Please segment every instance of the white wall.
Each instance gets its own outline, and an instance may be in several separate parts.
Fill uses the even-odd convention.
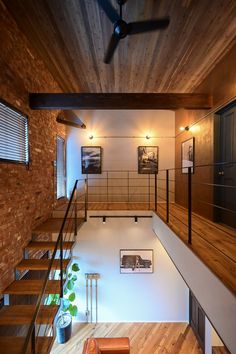
[[[105,111],[76,111],[77,115],[81,118],[86,125],[87,129],[68,128],[67,153],[67,175],[68,191],[71,190],[76,178],[81,178],[81,146],[101,146],[103,149],[103,161],[102,166],[103,170],[137,170],[138,159],[137,154],[137,146],[159,146],[159,169],[174,167],[175,149],[175,143],[174,139],[175,131],[175,114],[173,111],[141,110],[132,110],[128,111],[122,110],[107,110]],[[148,134],[154,137],[148,140],[144,138]],[[95,137],[92,141],[88,138],[91,133]]]
[[[156,234],[177,267],[203,309],[206,315],[211,322],[229,350],[235,354],[236,342],[235,330],[236,326],[236,298],[196,255],[181,241],[158,216],[154,214],[153,219],[153,228]]]
[[[159,241],[152,230],[152,218],[139,219],[138,224],[135,224],[133,218],[108,218],[106,224],[103,224],[101,219],[96,219],[88,218],[88,222],[83,225],[78,235],[78,240],[73,252],[76,262],[77,260],[81,269],[78,284],[79,312],[78,321],[86,321],[85,312],[86,307],[85,290],[85,273],[96,272],[100,274],[98,293],[98,322],[143,322],[188,321],[188,289]],[[120,274],[119,263],[119,251],[124,248],[137,249],[154,249],[154,274]],[[110,212],[110,214],[129,215],[133,212]],[[89,215],[95,215],[94,211],[89,213]]]

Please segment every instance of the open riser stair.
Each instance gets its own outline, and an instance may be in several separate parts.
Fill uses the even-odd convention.
[[[76,194],[78,181],[77,180],[71,195],[70,201],[59,208],[60,215],[55,217],[50,218],[35,228],[32,232],[32,240],[23,250],[23,254],[24,258],[15,266],[15,280],[3,291],[4,299],[4,305],[0,310],[0,354],[28,354],[32,353],[43,354],[49,353],[55,337],[55,321],[59,312],[60,304],[51,304],[47,296],[56,294],[63,297],[63,289],[67,282],[66,278],[67,270],[71,263],[72,251],[75,241],[78,229],[86,219],[86,203],[84,203],[84,208],[80,210],[80,217],[78,217],[77,210],[77,204]],[[41,241],[37,238],[42,234],[47,234],[52,241]],[[23,275],[30,273],[30,279],[25,279]],[[39,279],[37,275],[40,271],[44,276]],[[39,258],[31,258],[35,251]],[[21,299],[17,305],[15,302],[15,298]]]

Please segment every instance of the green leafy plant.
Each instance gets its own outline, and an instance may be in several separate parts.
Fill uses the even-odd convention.
[[[78,307],[73,303],[76,299],[76,294],[74,290],[75,285],[78,278],[76,273],[79,272],[80,269],[77,263],[73,263],[68,274],[68,280],[64,289],[63,304],[61,310],[64,312],[70,313],[73,317],[77,315],[78,313]],[[50,294],[48,298],[47,304],[50,305],[56,305],[60,303],[60,295],[58,294]]]

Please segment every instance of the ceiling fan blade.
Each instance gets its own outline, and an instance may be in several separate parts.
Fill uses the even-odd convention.
[[[128,24],[129,28],[129,35],[137,34],[140,33],[149,32],[157,30],[162,30],[168,27],[170,21],[168,16],[165,18],[153,20],[143,21],[136,22],[132,22]]]
[[[119,15],[116,11],[115,9],[109,1],[110,0],[97,0],[97,1],[99,5],[103,10],[112,23],[114,23],[119,19]]]
[[[107,51],[104,58],[104,63],[108,64],[111,60],[115,51],[115,50],[118,45],[119,41],[120,40],[118,36],[117,36],[113,33],[109,43]]]

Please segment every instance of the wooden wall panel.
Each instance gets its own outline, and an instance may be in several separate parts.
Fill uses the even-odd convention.
[[[181,167],[181,146],[182,142],[192,137],[195,137],[195,165],[210,164],[213,162],[213,116],[210,115],[192,127],[192,130],[184,132],[176,136],[176,167]],[[203,167],[201,168],[196,168],[192,177],[193,186],[192,191],[193,211],[197,212],[202,215],[211,219],[212,219],[212,208],[206,204],[213,201],[212,187],[199,184],[200,183],[212,183],[213,178],[212,175],[212,168]],[[176,170],[176,202],[186,207],[187,205],[187,174],[182,174],[180,170]],[[189,124],[194,121],[196,117],[193,111],[191,112],[184,110],[176,111],[176,127],[184,126],[188,120]]]
[[[205,92],[205,90],[213,95],[213,101],[214,107],[210,114],[207,110],[198,111],[192,110],[180,110],[176,111],[176,167],[181,167],[181,142],[194,135],[195,139],[195,149],[196,165],[203,164],[210,164],[214,163],[214,114],[220,105],[227,104],[229,100],[236,98],[236,73],[235,69],[236,47],[235,45],[226,57],[225,56],[203,82],[196,90],[198,92]],[[212,219],[214,215],[210,206],[199,201],[200,200],[213,204],[213,189],[199,184],[193,185],[193,210],[206,217]],[[186,188],[182,188],[185,176],[178,172],[176,174],[176,202],[186,207],[187,197]],[[207,183],[213,183],[213,168],[202,168],[194,171],[193,180],[194,184],[202,182]],[[189,132],[184,131],[181,134],[179,130],[180,126],[190,126],[195,123]]]

